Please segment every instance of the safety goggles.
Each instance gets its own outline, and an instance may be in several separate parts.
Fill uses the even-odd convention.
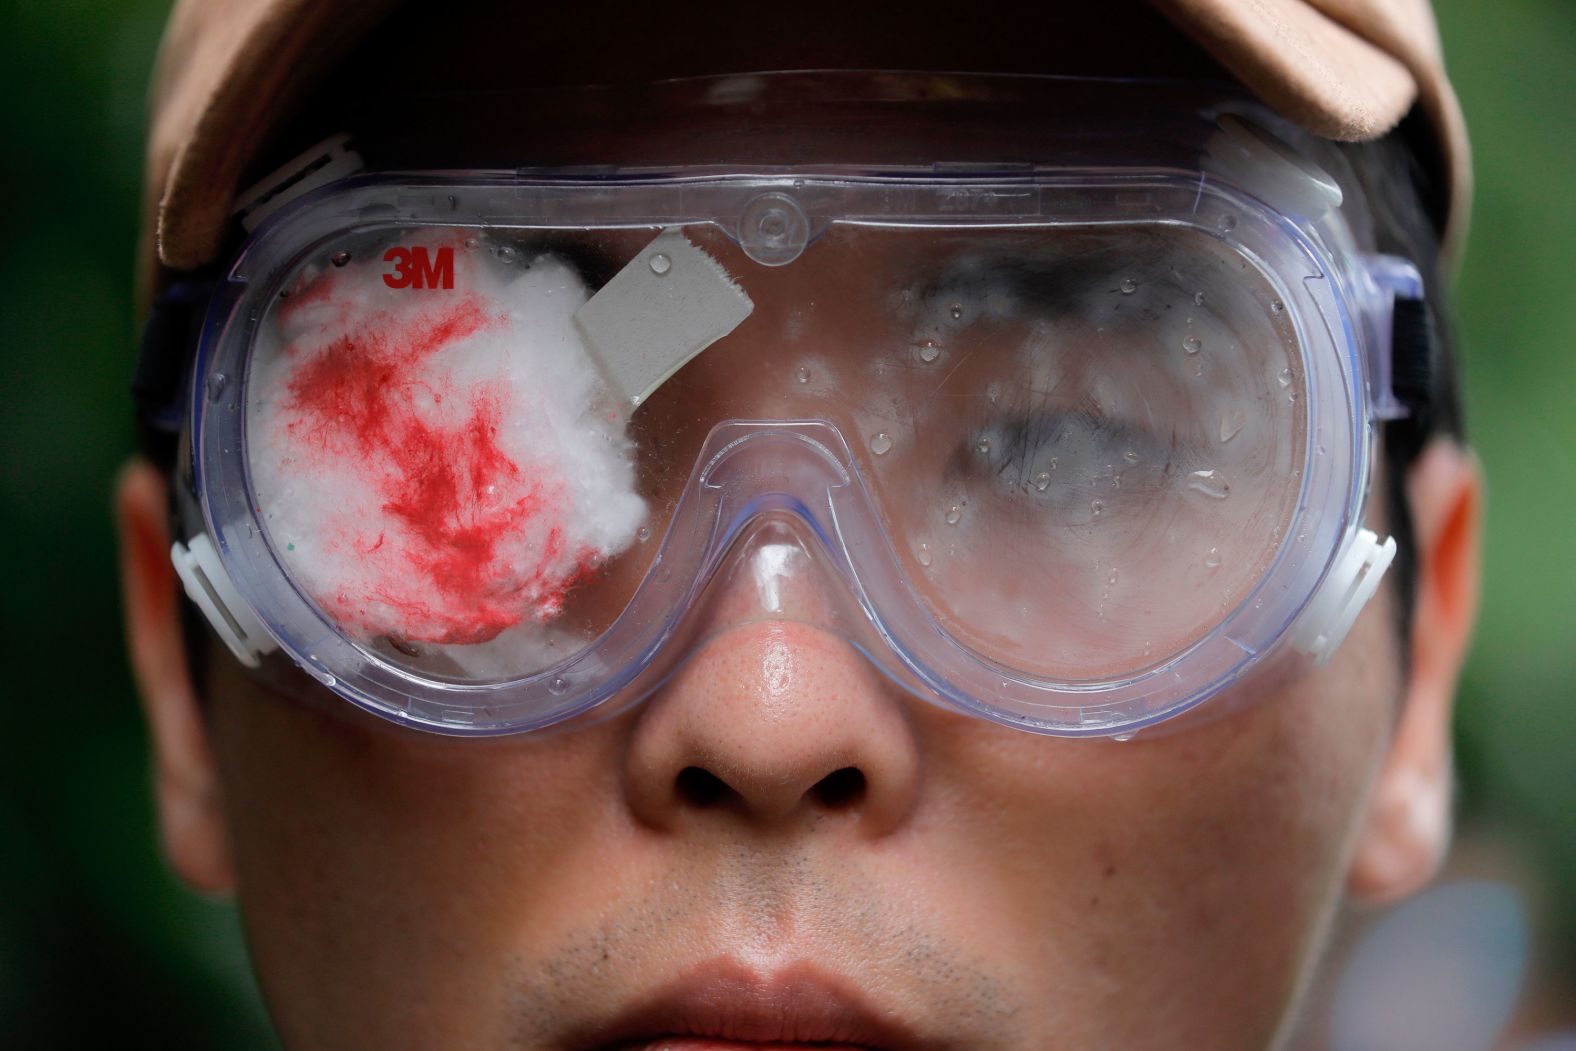
[[[940,154],[927,165],[363,173],[335,179],[346,155],[329,150],[310,191],[269,214],[234,259],[209,307],[190,387],[191,486],[201,513],[173,553],[188,592],[241,661],[254,666],[278,649],[345,700],[400,723],[453,735],[531,731],[643,700],[706,642],[749,620],[798,619],[834,634],[917,698],[1008,725],[1053,735],[1125,735],[1194,707],[1275,654],[1326,661],[1376,586],[1395,549],[1361,525],[1378,421],[1398,413],[1388,385],[1393,301],[1422,294],[1408,263],[1359,252],[1340,184],[1241,103],[1183,113],[1162,155],[1127,142],[1117,163],[968,164]]]

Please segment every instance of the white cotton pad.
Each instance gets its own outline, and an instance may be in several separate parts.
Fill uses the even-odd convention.
[[[423,246],[454,253],[454,288],[388,288],[379,258],[351,262],[300,282],[265,321],[248,381],[248,433],[253,488],[272,543],[297,585],[354,638],[472,646],[508,634],[541,649],[571,590],[632,541],[647,511],[636,491],[631,452],[620,415],[610,411],[601,381],[571,318],[588,296],[579,274],[558,258],[543,254],[525,267],[500,265],[485,251],[466,251],[452,239]]]

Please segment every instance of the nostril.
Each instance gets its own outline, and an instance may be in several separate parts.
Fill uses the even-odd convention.
[[[857,767],[845,767],[834,771],[824,777],[811,788],[811,795],[825,808],[834,810],[852,807],[862,800],[866,791],[866,777]]]
[[[699,808],[709,808],[725,802],[731,797],[737,797],[737,793],[722,780],[710,772],[695,766],[689,766],[682,769],[675,780],[675,789],[678,796],[686,804]]]
[[[675,778],[674,788],[676,796],[683,804],[698,809],[749,807],[745,797],[725,781],[704,768],[692,765],[683,768]],[[840,810],[852,808],[862,802],[867,792],[867,779],[858,767],[844,767],[827,774],[812,786],[804,795],[825,810]]]

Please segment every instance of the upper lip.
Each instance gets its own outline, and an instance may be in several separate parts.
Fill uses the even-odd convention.
[[[880,1051],[931,1051],[929,1046],[892,1019],[882,1017],[845,983],[808,963],[796,963],[765,976],[733,960],[719,960],[697,967],[587,1034],[586,1051],[612,1051],[664,1037],[697,1037],[746,1043],[848,1045]]]

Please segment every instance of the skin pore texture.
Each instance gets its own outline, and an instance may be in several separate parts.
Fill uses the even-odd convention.
[[[1411,651],[1398,652],[1389,587],[1367,607],[1332,663],[1318,671],[1260,675],[1233,688],[1230,715],[1126,743],[1048,739],[925,706],[897,690],[842,638],[815,628],[816,580],[777,599],[784,617],[764,620],[748,573],[708,597],[703,645],[656,695],[612,720],[545,735],[465,741],[401,731],[302,681],[297,698],[268,692],[217,649],[208,683],[190,681],[168,550],[166,482],[146,463],[129,465],[117,491],[131,654],[148,715],[165,849],[175,869],[198,890],[237,896],[267,1004],[288,1048],[589,1050],[605,1046],[616,1018],[699,976],[744,991],[713,1006],[725,1023],[758,983],[810,974],[909,1036],[905,1046],[980,1051],[1273,1047],[1317,961],[1330,920],[1348,893],[1384,901],[1416,890],[1434,870],[1448,842],[1449,710],[1476,603],[1479,482],[1471,455],[1442,440],[1426,450],[1406,482],[1416,533],[1419,586]],[[707,5],[670,59],[681,72],[796,67],[1061,68],[1014,32],[948,32],[950,21],[915,12],[907,62],[878,22],[797,35],[791,25],[762,45],[738,16]],[[1077,72],[1210,69],[1187,42],[1142,8],[1106,14],[1123,38],[1043,26]],[[459,10],[425,36],[409,25],[389,38],[422,38],[431,72],[474,84],[523,16]],[[654,62],[635,25],[597,50],[565,46],[548,25],[534,27],[552,66],[583,64],[587,82]]]

